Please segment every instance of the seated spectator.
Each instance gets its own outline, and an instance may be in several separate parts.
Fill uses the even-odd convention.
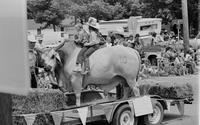
[[[175,58],[175,54],[172,48],[171,47],[167,47],[165,52],[163,56],[168,59],[169,59],[170,62],[173,62]]]
[[[193,53],[191,51],[187,51],[186,55],[185,56],[185,60],[186,66],[188,69],[188,73],[193,74],[195,69],[195,64],[193,59],[191,55]]]
[[[157,35],[156,38],[159,43],[162,42],[164,42],[164,39],[162,35],[160,34],[161,35]]]

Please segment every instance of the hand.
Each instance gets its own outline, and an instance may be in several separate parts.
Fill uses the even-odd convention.
[[[87,42],[87,43],[84,44],[84,46],[91,46],[92,44]]]

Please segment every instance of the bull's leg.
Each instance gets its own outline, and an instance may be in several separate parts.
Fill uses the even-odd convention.
[[[123,95],[122,99],[127,99],[129,96],[129,89],[130,91],[129,87],[122,86],[123,88]]]
[[[136,83],[136,79],[132,80],[134,79],[129,79],[131,80],[127,80],[127,82],[129,86],[132,90],[135,96],[136,97],[140,96],[139,86],[137,82]]]
[[[82,84],[82,75],[77,74],[73,76],[72,77],[72,86],[75,93],[76,99],[76,106],[80,106],[81,102],[81,98]]]

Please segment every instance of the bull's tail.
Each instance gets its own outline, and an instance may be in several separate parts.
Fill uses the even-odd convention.
[[[136,82],[139,78],[139,74],[141,67],[141,58],[138,51],[136,49],[135,52],[138,57],[139,63],[139,67],[136,78]]]

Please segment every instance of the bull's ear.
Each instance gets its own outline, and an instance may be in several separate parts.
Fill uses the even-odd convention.
[[[61,61],[60,57],[58,53],[55,54],[56,59],[58,59],[61,63]]]

